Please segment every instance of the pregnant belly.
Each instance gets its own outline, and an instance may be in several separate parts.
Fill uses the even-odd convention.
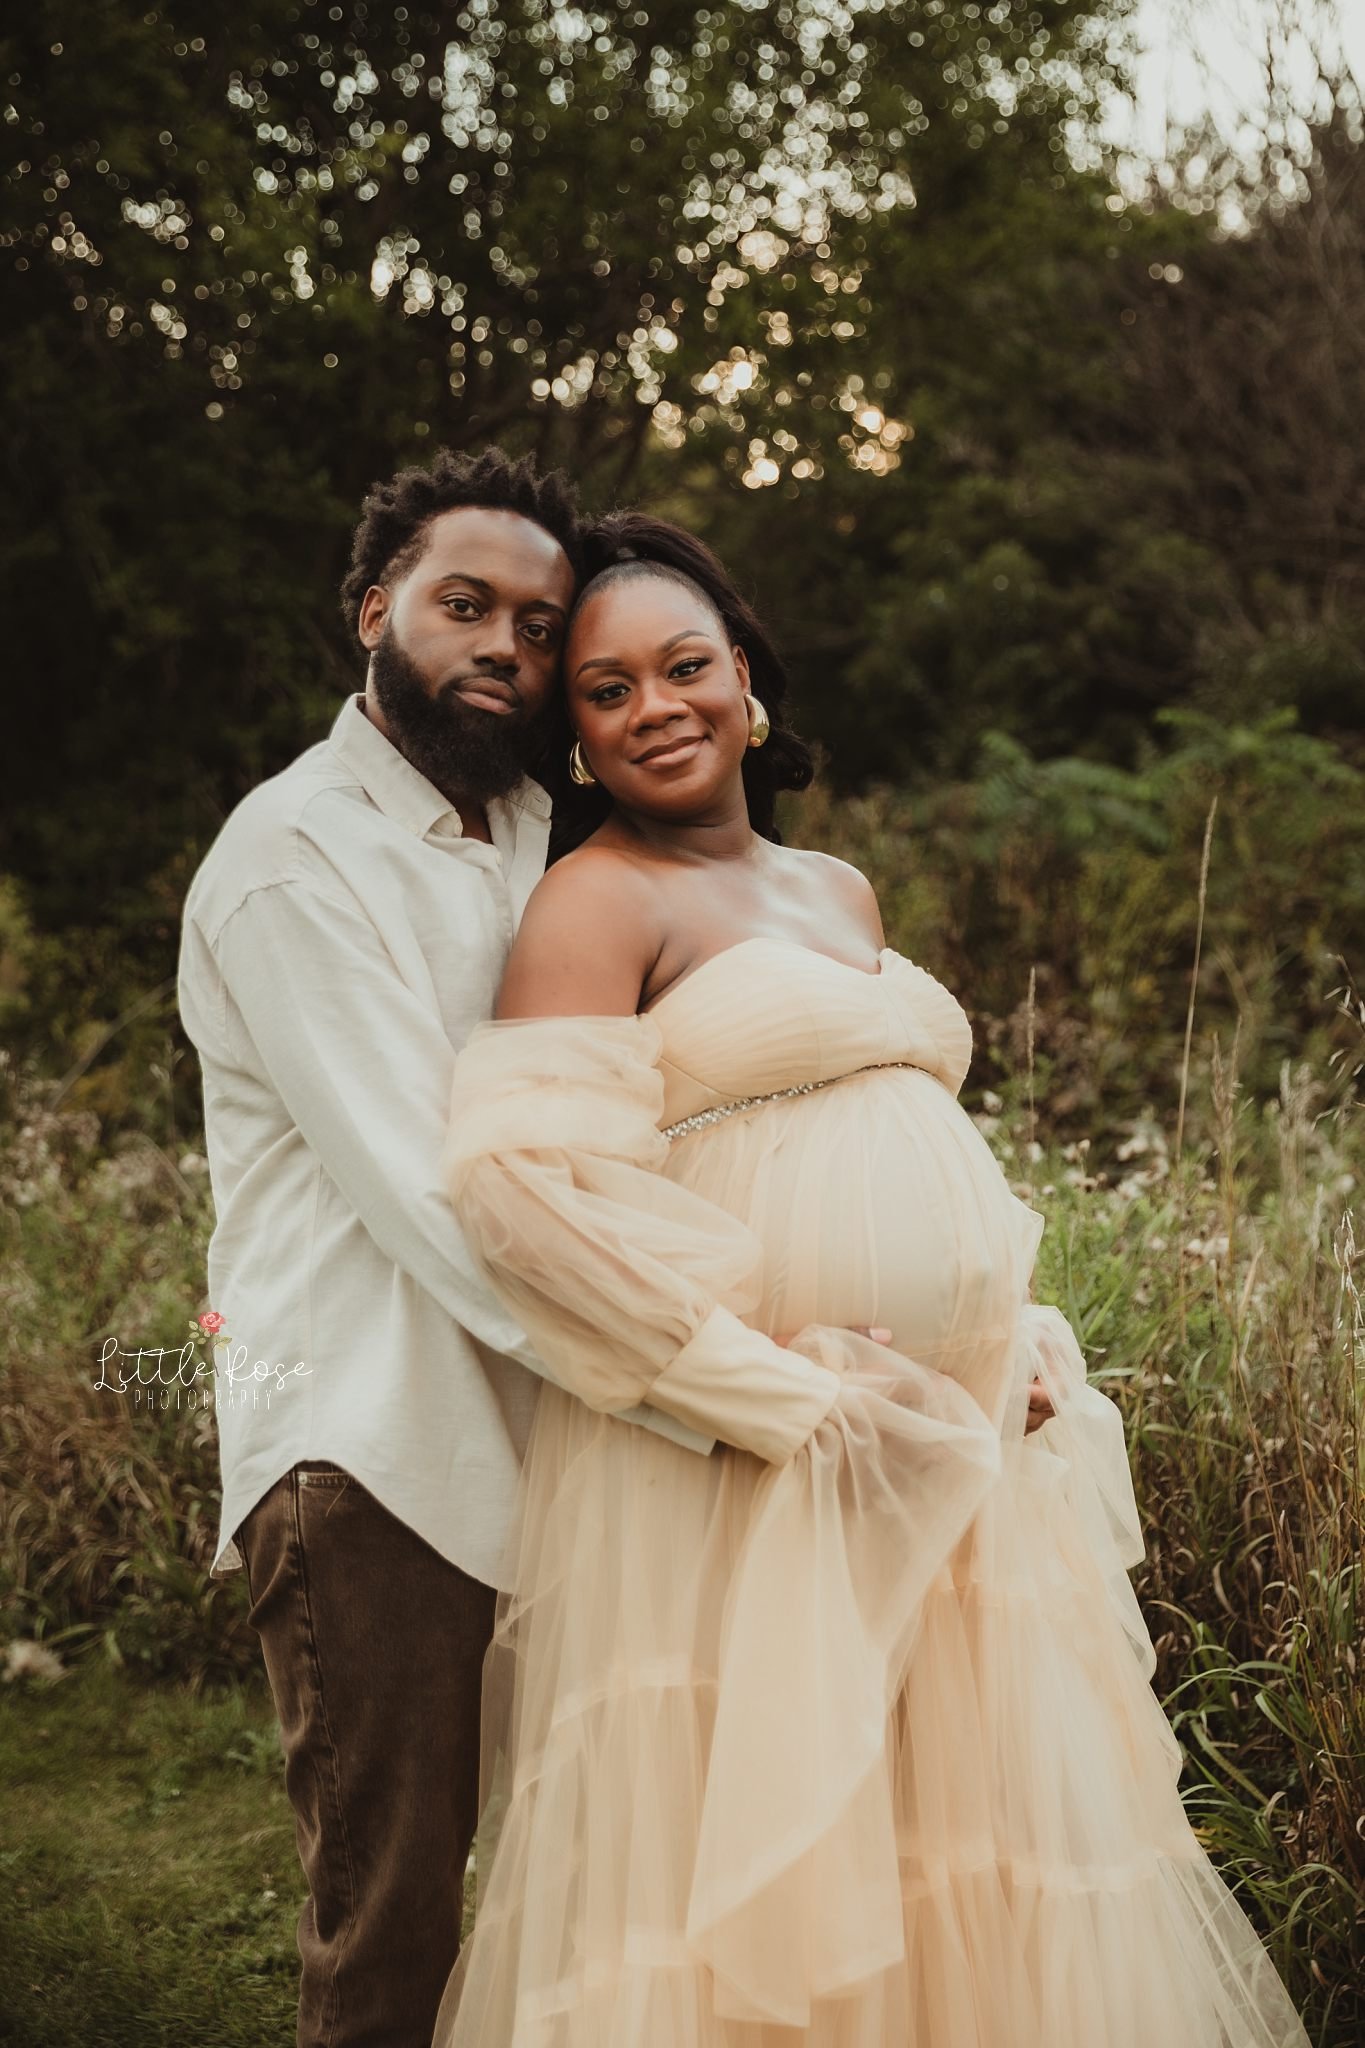
[[[669,1172],[749,1224],[764,1245],[764,1296],[758,1318],[771,1332],[787,1334],[809,1323],[888,1326],[896,1349],[975,1384],[1009,1346],[1042,1221],[1015,1198],[975,1124],[941,1085],[919,1070],[882,1069],[715,1124],[678,1146]]]

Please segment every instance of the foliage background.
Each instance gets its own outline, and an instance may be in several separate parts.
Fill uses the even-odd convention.
[[[1124,76],[1130,0],[783,0],[783,5],[419,7],[265,0],[246,17],[194,4],[137,12],[47,0],[0,40],[4,133],[0,362],[8,402],[0,562],[9,635],[3,999],[21,1046],[79,1048],[169,974],[184,882],[232,802],[323,730],[359,667],[332,600],[362,490],[400,461],[493,438],[570,466],[591,506],[644,497],[698,526],[742,570],[790,654],[803,724],[825,747],[836,793],[889,784],[951,820],[951,860],[979,875],[957,930],[983,1010],[1020,999],[1020,961],[1053,969],[1058,999],[1143,978],[1146,931],[1115,960],[1078,960],[1074,931],[1002,951],[997,886],[1002,831],[1057,844],[1056,900],[1082,840],[1172,860],[1166,904],[1122,905],[1120,924],[1184,924],[1203,816],[1188,794],[1234,782],[1274,833],[1254,847],[1257,936],[1290,1030],[1305,1030],[1361,928],[1359,744],[1365,721],[1365,191],[1358,86],[1323,50],[1316,98],[1272,77],[1259,139],[1186,136],[1141,180],[1097,140],[1099,109]],[[904,860],[935,868],[916,821]]]
[[[809,0],[436,6],[260,0],[249,10],[37,0],[0,35],[0,369],[7,397],[0,577],[9,646],[0,855],[1,1580],[8,1628],[172,1682],[229,1684],[253,1665],[238,1598],[202,1575],[217,1503],[211,1427],[110,1417],[81,1377],[104,1335],[177,1333],[198,1301],[207,1215],[195,1070],[173,1016],[177,910],[194,865],[235,800],[323,732],[360,671],[334,600],[360,495],[400,462],[493,439],[570,467],[591,507],[642,499],[701,530],[740,571],[790,657],[800,721],[825,752],[823,787],[788,813],[788,833],[853,857],[878,881],[890,935],[961,989],[978,1029],[971,1099],[1016,1174],[1057,1202],[1049,1276],[1124,1405],[1153,1542],[1139,1585],[1162,1650],[1160,1681],[1189,1752],[1188,1796],[1324,2043],[1361,2039],[1364,1968],[1360,1639],[1359,996],[1365,929],[1365,145],[1359,88],[1298,0],[1267,0],[1266,104],[1233,146],[1212,127],[1173,137],[1160,164],[1120,163],[1099,122],[1131,59],[1130,0]],[[1317,59],[1316,87],[1286,68],[1296,23]]]

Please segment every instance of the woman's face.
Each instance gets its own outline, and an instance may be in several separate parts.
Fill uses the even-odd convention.
[[[700,594],[669,579],[643,576],[622,578],[586,599],[573,622],[564,658],[568,710],[590,769],[615,801],[627,809],[662,818],[684,819],[705,813],[726,798],[741,794],[740,773],[748,738],[748,664],[742,649],[731,647],[719,619]]]

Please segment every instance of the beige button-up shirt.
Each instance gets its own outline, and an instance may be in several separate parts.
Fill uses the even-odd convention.
[[[520,913],[545,866],[550,800],[531,781],[487,807],[492,846],[464,837],[458,813],[349,699],[326,739],[250,794],[231,815],[194,878],[185,906],[180,962],[180,1013],[201,1060],[208,1155],[217,1220],[207,1256],[210,1303],[227,1319],[215,1383],[224,1494],[214,1574],[241,1566],[233,1534],[259,1497],[299,1459],[326,1459],[345,1468],[443,1555],[483,1582],[496,1585],[541,1363],[468,1254],[444,1188],[442,1161],[454,1060],[475,1024],[489,1017]],[[712,1440],[644,1407],[630,1417],[704,1452]]]

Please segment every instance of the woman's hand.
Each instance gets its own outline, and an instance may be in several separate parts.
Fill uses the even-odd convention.
[[[1055,1410],[1041,1379],[1035,1379],[1030,1385],[1028,1392],[1028,1406],[1025,1425],[1025,1435],[1030,1434],[1055,1415]]]
[[[887,1328],[879,1326],[846,1326],[850,1332],[884,1346],[890,1346],[892,1339],[892,1332]],[[797,1329],[776,1335],[771,1340],[783,1348],[789,1346],[795,1336],[800,1334]]]
[[[1055,1416],[1055,1409],[1041,1379],[1037,1378],[1029,1386],[1024,1435],[1029,1435]],[[882,1326],[848,1326],[851,1332],[883,1346],[890,1346],[893,1332]],[[775,1336],[773,1341],[782,1346],[788,1346],[798,1331],[789,1331]]]

